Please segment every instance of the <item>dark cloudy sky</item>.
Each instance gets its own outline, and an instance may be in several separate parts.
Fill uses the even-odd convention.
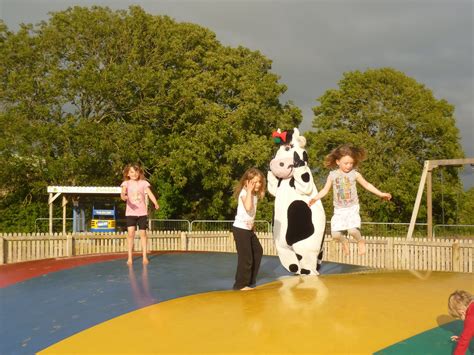
[[[310,129],[312,118],[312,107],[316,105],[315,99],[319,97],[328,89],[336,87],[344,72],[389,66],[401,71],[430,88],[438,99],[443,98],[455,106],[455,114],[462,139],[462,144],[466,157],[474,157],[474,46],[473,33],[474,11],[474,0],[252,0],[145,0],[141,1],[113,0],[78,1],[62,0],[0,0],[0,15],[10,29],[16,31],[20,23],[35,23],[48,18],[48,12],[63,10],[72,5],[88,6],[95,5],[108,6],[113,9],[124,9],[133,4],[139,5],[151,14],[168,15],[180,22],[192,22],[206,27],[215,32],[222,44],[232,46],[241,45],[261,52],[273,61],[273,70],[289,88],[283,100],[291,100],[303,110],[304,120],[300,128],[304,131]],[[461,174],[466,188],[474,186],[474,169],[466,167]]]

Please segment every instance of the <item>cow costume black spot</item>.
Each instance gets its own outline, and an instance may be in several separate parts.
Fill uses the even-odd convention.
[[[322,245],[324,238],[325,224],[326,220],[324,210],[320,200],[309,208],[308,202],[317,192],[308,163],[308,157],[304,148],[306,144],[306,139],[300,135],[298,129],[294,128],[293,132],[289,131],[282,132],[279,130],[273,134],[274,139],[280,146],[274,158],[270,163],[270,170],[268,174],[268,190],[275,198],[273,229],[273,234],[279,258],[282,264],[288,271],[298,274],[317,274],[322,258]]]

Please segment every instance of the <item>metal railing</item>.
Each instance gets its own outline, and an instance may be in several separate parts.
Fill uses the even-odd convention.
[[[438,224],[433,226],[433,237],[446,237],[450,238],[454,237],[458,238],[459,237],[474,237],[474,225],[456,225]]]
[[[35,232],[39,233],[43,230],[46,232],[49,228],[49,218],[36,218],[35,221]],[[53,222],[53,229],[56,230],[61,230],[62,228],[62,224],[63,218],[52,218]],[[73,218],[66,218],[66,229],[68,230],[72,230]]]
[[[191,231],[231,231],[234,220],[193,220],[191,223]],[[256,232],[266,232],[270,233],[272,231],[272,227],[270,222],[263,220],[255,220],[254,224]]]
[[[190,232],[192,227],[191,228],[191,223],[189,220],[181,219],[149,219],[149,229],[153,231],[183,231]]]
[[[364,236],[374,236],[397,237],[406,237],[410,223],[398,222],[361,222],[361,234]],[[413,233],[413,237],[426,237],[427,223],[417,223]]]
[[[185,232],[200,231],[231,231],[234,220],[195,220],[191,221],[184,219],[149,219],[149,231],[181,231]],[[405,237],[410,223],[367,222],[362,222],[361,229],[362,236],[373,237],[379,236],[392,237]],[[433,237],[439,238],[452,237],[470,238],[474,237],[474,225],[457,225],[437,224],[433,226]],[[273,226],[269,221],[263,220],[255,220],[256,232],[266,232],[271,233]],[[37,218],[35,221],[35,232],[39,233],[48,231],[48,218]],[[427,230],[427,223],[416,223],[413,236],[419,238],[425,238]],[[126,231],[125,219],[117,219],[117,231]],[[59,231],[62,227],[62,218],[53,218],[54,229]],[[66,227],[68,231],[72,231],[72,218],[66,218]],[[326,233],[330,235],[330,222],[327,221]],[[86,221],[86,226],[89,226],[90,221]]]

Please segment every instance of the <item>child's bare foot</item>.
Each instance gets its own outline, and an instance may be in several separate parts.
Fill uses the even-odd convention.
[[[149,264],[149,261],[147,257],[144,257],[143,260],[143,264],[145,265]]]
[[[133,260],[132,259],[128,259],[127,261],[127,265],[132,265],[133,264]]]
[[[360,240],[359,242],[358,240],[358,254],[360,255],[364,255],[366,252],[366,247],[365,242],[364,240]]]
[[[342,242],[343,251],[344,255],[348,255],[350,254],[349,243],[347,240]]]
[[[242,288],[241,287],[240,291],[246,291],[253,290],[253,288],[247,286]]]

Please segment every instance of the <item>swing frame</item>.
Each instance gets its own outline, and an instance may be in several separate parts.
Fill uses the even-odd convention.
[[[457,159],[435,160],[427,160],[425,161],[414,206],[410,223],[407,235],[407,240],[412,240],[413,236],[413,233],[424,189],[425,183],[427,188],[427,235],[428,239],[433,239],[433,229],[432,222],[433,224],[432,211],[432,173],[433,169],[443,166],[450,166],[469,165],[474,166],[474,158],[467,158],[465,159]]]

